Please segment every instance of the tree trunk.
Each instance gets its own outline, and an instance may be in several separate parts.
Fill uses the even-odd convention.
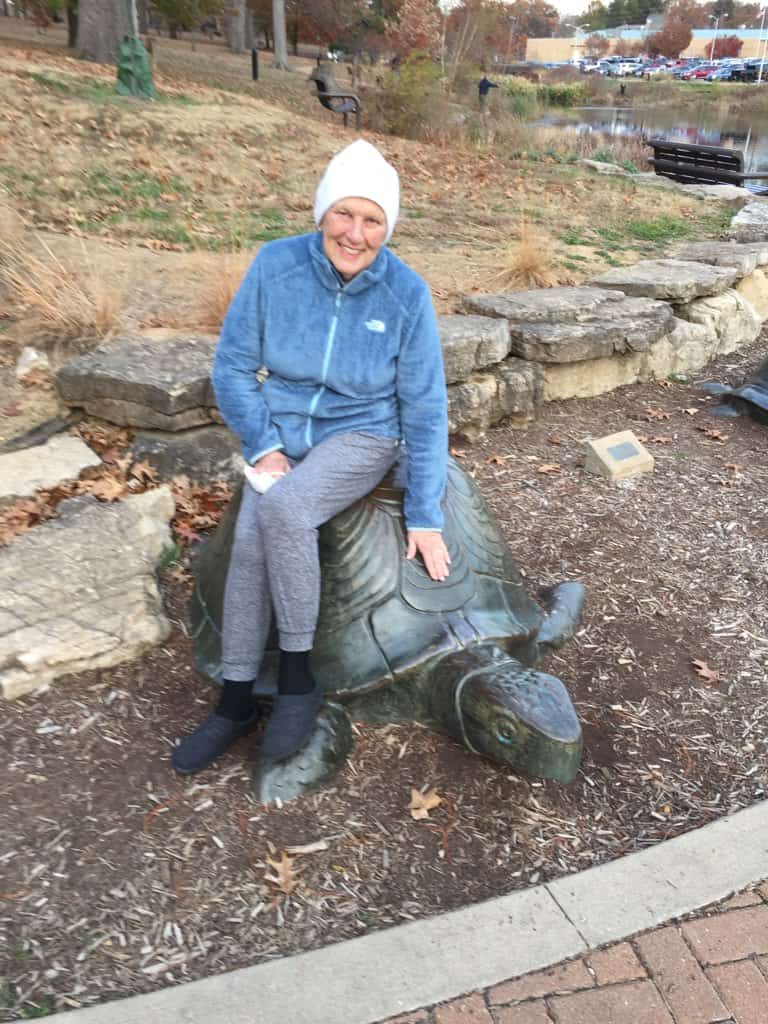
[[[77,43],[78,21],[78,15],[77,0],[68,0],[66,11],[68,35],[68,48],[74,49]]]
[[[299,19],[298,15],[294,15],[292,22],[292,50],[294,56],[298,56],[299,26]]]
[[[277,69],[288,70],[287,41],[285,7],[285,0],[272,0],[272,25],[274,42],[273,59],[272,66]]]
[[[253,12],[250,8],[246,8],[245,17],[245,47],[247,51],[251,51],[256,45],[256,40],[255,36]]]
[[[79,0],[78,9],[78,24],[76,54],[77,58],[106,63],[114,63],[117,57],[119,45],[123,37],[132,33],[130,5],[123,0]]]
[[[237,53],[241,53],[245,51],[245,13],[246,5],[245,0],[233,0],[231,7],[231,13],[229,19],[229,45],[232,52]]]
[[[6,0],[0,0],[0,14],[3,16],[8,16],[7,4]]]
[[[138,30],[141,35],[146,35],[149,31],[149,17],[147,0],[137,0]]]

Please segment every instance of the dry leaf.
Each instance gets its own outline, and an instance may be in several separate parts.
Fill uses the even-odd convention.
[[[707,681],[713,683],[720,680],[720,675],[719,671],[710,668],[706,662],[694,658],[692,661],[696,674]]]
[[[536,467],[536,472],[542,474],[556,473],[560,471],[561,468],[559,464],[554,464],[542,463]]]
[[[324,851],[329,849],[329,844],[324,840],[319,840],[314,842],[302,845],[286,847],[286,853],[296,856]]]
[[[450,448],[450,455],[455,458],[462,458],[466,455],[466,451],[461,451],[455,448]]]
[[[293,868],[293,862],[295,858],[289,856],[284,850],[279,861],[267,857],[266,862],[274,871],[273,875],[268,871],[263,875],[266,881],[276,886],[279,890],[287,895],[293,891],[298,884],[297,876],[299,871]]]
[[[665,420],[670,418],[670,414],[667,412],[659,409],[647,408],[645,411],[645,417],[648,422],[655,420]]]
[[[90,494],[103,501],[110,502],[116,501],[126,493],[125,484],[119,480],[112,477],[106,476],[99,479],[90,481],[83,481],[83,492]]]
[[[429,811],[439,806],[442,802],[442,798],[438,795],[436,790],[433,788],[424,793],[415,789],[411,789],[411,800],[409,806],[411,817],[415,820],[421,820],[429,817]]]
[[[696,429],[704,433],[705,436],[711,439],[724,442],[728,439],[728,435],[723,434],[719,429],[714,429],[705,427],[697,427]]]
[[[686,414],[692,417],[702,410],[692,407],[681,410]]]
[[[135,463],[130,470],[130,475],[142,483],[153,483],[157,481],[159,477],[159,472],[146,461]]]

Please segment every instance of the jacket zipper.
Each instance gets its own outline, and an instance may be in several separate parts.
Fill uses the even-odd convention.
[[[312,420],[322,395],[326,389],[325,385],[339,317],[338,311],[341,303],[342,293],[340,289],[336,296],[334,313],[327,338],[321,373],[321,386],[310,403],[305,434],[305,440],[308,448],[313,447],[312,436]]]

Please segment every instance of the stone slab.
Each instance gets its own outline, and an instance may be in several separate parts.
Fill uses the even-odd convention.
[[[615,288],[629,295],[679,302],[687,302],[699,297],[718,294],[729,288],[741,275],[731,266],[713,266],[692,261],[674,259],[643,260],[629,266],[612,268],[591,282],[599,288]]]
[[[700,298],[677,308],[681,317],[691,322],[703,325],[717,336],[717,353],[728,353],[739,349],[753,342],[761,331],[761,320],[752,305],[735,289],[729,289],[722,294]]]
[[[446,380],[449,384],[465,380],[476,370],[501,362],[510,353],[509,331],[507,325],[499,319],[474,315],[442,315],[437,317],[443,355]]]
[[[587,472],[613,480],[621,480],[631,476],[653,471],[655,463],[653,458],[631,430],[624,430],[601,438],[588,440],[584,467]]]
[[[79,438],[66,434],[53,436],[46,444],[0,455],[0,505],[17,498],[34,495],[36,491],[52,487],[64,480],[77,479],[83,469],[101,464],[100,457]]]
[[[728,233],[730,237],[739,242],[768,241],[768,204],[753,201],[743,207],[732,220]]]
[[[464,297],[463,304],[469,311],[486,316],[503,318],[515,323],[560,323],[564,320],[576,321],[594,314],[601,305],[622,301],[616,290],[590,286],[558,287],[492,294],[477,294]],[[602,311],[606,316],[610,315],[607,309]]]
[[[510,342],[512,351],[523,358],[548,363],[569,363],[647,349],[672,329],[675,314],[669,304],[646,298],[622,298],[619,302],[601,303],[592,314],[573,322],[565,320],[559,323],[510,323]]]
[[[212,1020],[224,1024],[327,1024],[365,1024],[489,986],[512,975],[524,974],[584,951],[584,943],[541,886],[459,910],[333,945],[308,953],[281,959],[153,993],[66,1014],[67,1024],[211,1024]]]
[[[240,444],[236,436],[225,427],[210,425],[178,432],[142,431],[135,434],[129,451],[137,461],[147,461],[159,472],[161,480],[169,480],[176,476],[184,475],[194,482],[209,483],[218,480],[223,480],[231,484],[238,482],[242,476],[244,461],[240,453]]]
[[[765,875],[768,862],[768,802],[765,801],[699,829],[629,856],[550,883],[547,888],[591,947],[601,946],[627,937],[725,898],[759,880]]]
[[[49,683],[60,676],[89,669],[107,667],[137,656],[166,637],[171,628],[164,614],[154,570],[164,550],[172,544],[169,522],[175,507],[169,488],[159,488],[107,505],[87,495],[60,503],[57,518],[46,521],[0,550],[0,694],[9,700]]]
[[[511,357],[485,373],[475,374],[460,383],[448,385],[449,432],[473,439],[478,437],[489,427],[504,420],[512,424],[523,425],[532,419],[536,408],[543,400],[543,367],[537,363]]]
[[[147,415],[134,425],[171,429],[168,424],[178,417],[196,417],[193,422],[185,421],[185,427],[201,424],[201,411],[216,404],[209,378],[217,338],[207,335],[186,335],[163,340],[149,339],[138,335],[117,338],[66,364],[57,372],[56,383],[62,400],[68,405],[85,408],[89,413],[126,425],[126,416],[147,410]],[[157,417],[154,423],[145,422],[148,416]]]
[[[710,201],[716,201],[735,209],[739,209],[748,203],[754,201],[756,195],[748,190],[740,187],[726,184],[718,184],[712,185],[678,182],[652,172],[641,172],[631,175],[633,181],[641,185],[682,193],[701,200]]]
[[[735,289],[749,304],[755,312],[760,321],[768,320],[768,275],[765,270],[758,268],[738,282]]]
[[[687,244],[674,252],[674,257],[681,260],[701,262],[713,265],[730,266],[738,270],[741,276],[749,275],[758,267],[768,263],[768,242],[743,243],[706,241]]]

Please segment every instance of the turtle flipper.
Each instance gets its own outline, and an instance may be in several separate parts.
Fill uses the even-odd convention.
[[[291,757],[281,761],[259,758],[253,770],[252,782],[255,798],[262,803],[268,803],[278,799],[287,801],[328,782],[336,773],[345,761],[353,746],[351,723],[347,712],[337,704],[327,702],[319,712],[314,730],[303,748]]]
[[[432,682],[431,711],[442,729],[472,751],[507,765],[520,774],[571,782],[579,769],[582,746],[582,731],[570,698],[562,682],[555,677],[527,667],[493,644],[477,644],[446,656],[435,663],[430,673]]]
[[[536,640],[542,656],[552,650],[559,648],[573,636],[580,621],[586,594],[584,586],[578,582],[565,581],[543,592],[541,596],[541,602],[545,610],[545,615],[538,633]]]

